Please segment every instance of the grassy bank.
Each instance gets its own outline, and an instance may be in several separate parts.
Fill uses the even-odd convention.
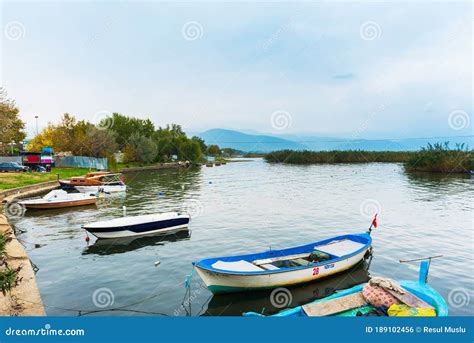
[[[90,170],[86,168],[53,168],[51,173],[46,173],[29,172],[15,173],[0,173],[0,190],[4,190],[14,188],[32,185],[44,182],[57,180],[58,176],[57,175],[58,173],[60,179],[84,175]]]
[[[384,151],[363,151],[359,150],[337,151],[301,151],[285,150],[277,151],[264,155],[266,162],[275,163],[296,164],[300,165],[311,164],[361,163],[381,162],[398,163],[404,163],[407,170],[412,171],[454,173],[460,173],[467,172],[474,169],[474,151],[466,148],[462,145],[455,148],[450,148],[448,143],[443,144],[437,143],[417,151],[406,151],[402,152]]]

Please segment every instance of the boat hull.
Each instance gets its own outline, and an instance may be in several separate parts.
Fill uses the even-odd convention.
[[[147,223],[141,223],[132,225],[128,225],[111,227],[89,227],[86,225],[82,227],[99,239],[106,239],[130,237],[146,236],[156,234],[169,233],[187,229],[189,222],[189,218],[183,218],[178,218]]]
[[[95,204],[98,198],[92,197],[91,198],[79,200],[48,202],[39,203],[39,202],[34,203],[22,202],[21,204],[27,208],[28,209],[50,209],[63,208],[81,206]]]
[[[215,270],[210,270],[196,266],[196,270],[210,291],[216,294],[275,288],[300,284],[310,282],[342,272],[351,268],[361,261],[371,246],[368,246],[356,254],[341,260],[335,261],[330,261],[294,270],[284,271],[276,271],[271,273],[253,274],[246,274],[226,272],[219,272]]]

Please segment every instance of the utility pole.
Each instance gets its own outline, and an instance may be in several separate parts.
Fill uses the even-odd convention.
[[[35,115],[36,123],[36,135],[38,135],[38,115]]]

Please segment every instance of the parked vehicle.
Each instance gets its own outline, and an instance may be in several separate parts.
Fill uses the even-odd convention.
[[[0,172],[25,172],[29,171],[29,167],[21,165],[15,162],[3,162],[5,163],[0,163]]]

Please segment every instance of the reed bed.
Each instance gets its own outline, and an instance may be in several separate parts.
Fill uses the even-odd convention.
[[[403,163],[408,171],[438,172],[445,173],[464,173],[474,169],[474,151],[467,148],[464,144],[458,145],[454,148],[450,148],[449,143],[435,143],[428,146],[417,151],[369,151],[359,150],[307,151],[282,150],[269,153],[264,156],[265,160],[270,163],[279,163],[303,165],[310,164],[364,163],[380,162],[393,163]]]

